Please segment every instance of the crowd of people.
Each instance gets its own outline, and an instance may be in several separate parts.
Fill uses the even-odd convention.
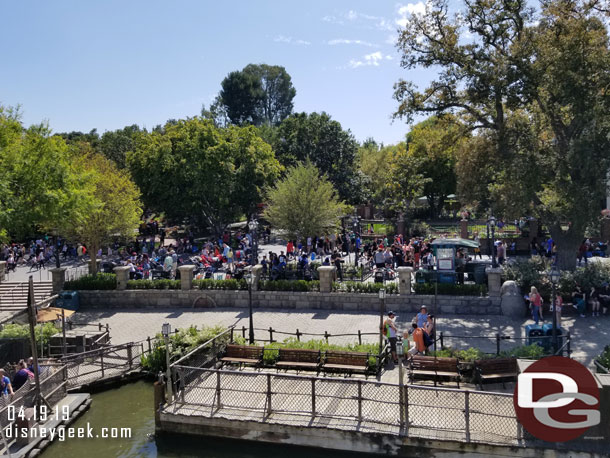
[[[11,396],[27,383],[35,378],[35,374],[34,361],[32,357],[30,357],[27,362],[23,359],[18,362],[14,369],[14,372],[12,380],[9,378],[5,369],[0,369],[0,391],[3,396]]]
[[[427,354],[429,347],[434,346],[435,336],[435,314],[429,314],[426,305],[422,305],[421,309],[412,320],[410,329],[404,331],[402,337],[396,322],[397,315],[392,311],[388,312],[387,317],[380,331],[388,342],[390,346],[390,350],[394,363],[398,363],[397,345],[399,337],[404,340],[401,342],[410,342],[409,346],[406,350],[407,355]]]

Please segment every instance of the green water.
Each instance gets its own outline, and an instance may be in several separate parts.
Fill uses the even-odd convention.
[[[131,428],[131,439],[96,438],[88,439],[66,438],[64,442],[55,441],[43,454],[41,458],[64,458],[151,457],[165,458],[174,457],[237,458],[306,458],[316,457],[327,458],[368,457],[372,456],[315,449],[264,444],[230,440],[221,440],[186,436],[170,435],[154,436],[153,396],[152,384],[145,382],[136,382],[116,389],[93,395],[93,402],[89,410],[71,426],[76,427],[86,427],[88,422],[93,429],[94,434],[104,428]]]

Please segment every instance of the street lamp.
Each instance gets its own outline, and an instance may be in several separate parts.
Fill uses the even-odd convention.
[[[252,245],[250,274],[248,278],[249,304],[249,342],[251,345],[254,344],[254,336],[253,313],[252,295],[253,275],[253,268],[257,262],[257,233],[258,223],[253,216],[248,225],[251,233],[252,241]]]
[[[173,390],[172,383],[170,366],[169,341],[169,337],[171,333],[171,325],[168,323],[164,323],[162,326],[162,333],[164,340],[165,344],[166,358],[166,374],[167,382],[168,402],[172,402],[173,398]]]
[[[384,347],[383,346],[384,329],[383,325],[385,309],[385,292],[386,294],[385,288],[379,288],[380,310],[380,328],[379,351],[380,355]]]
[[[54,249],[53,253],[55,258],[56,268],[58,269],[61,267],[60,262],[60,250],[58,245],[59,243],[59,236],[58,238],[59,233],[57,229],[55,227],[51,232],[54,239]]]
[[[359,219],[356,213],[356,210],[354,210],[354,216],[352,217],[353,229],[355,236],[355,261],[356,269],[358,265],[359,249],[358,239],[360,234],[359,233]]]
[[[552,292],[553,314],[553,327],[552,331],[553,345],[554,355],[558,352],[557,326],[557,315],[556,286],[560,279],[560,272],[555,265],[551,270],[549,275],[552,285]]]
[[[491,241],[490,247],[490,251],[492,258],[492,268],[496,268],[497,266],[496,258],[495,253],[495,233],[496,219],[492,214],[487,221],[488,241]],[[489,237],[489,231],[491,227],[491,240]]]

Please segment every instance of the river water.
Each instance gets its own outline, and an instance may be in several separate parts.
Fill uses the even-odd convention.
[[[173,435],[154,436],[153,392],[152,384],[142,381],[125,385],[119,388],[92,395],[93,401],[89,410],[70,426],[86,428],[89,423],[94,435],[104,428],[131,428],[131,439],[96,438],[88,439],[67,438],[62,442],[56,441],[43,453],[42,458],[62,458],[81,457],[85,458],[136,457],[168,458],[172,457],[241,458],[307,458],[315,457],[326,458],[370,457],[374,456],[306,448],[263,444],[248,442]]]

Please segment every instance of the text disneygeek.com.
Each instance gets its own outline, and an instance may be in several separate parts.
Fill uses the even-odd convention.
[[[34,438],[38,438],[49,439],[50,441],[57,440],[63,443],[66,439],[81,438],[97,438],[120,439],[131,438],[131,428],[103,427],[96,430],[87,422],[86,426],[82,427],[56,427],[46,428],[43,426],[37,426],[29,428],[23,427],[6,428],[4,432],[7,439]]]

